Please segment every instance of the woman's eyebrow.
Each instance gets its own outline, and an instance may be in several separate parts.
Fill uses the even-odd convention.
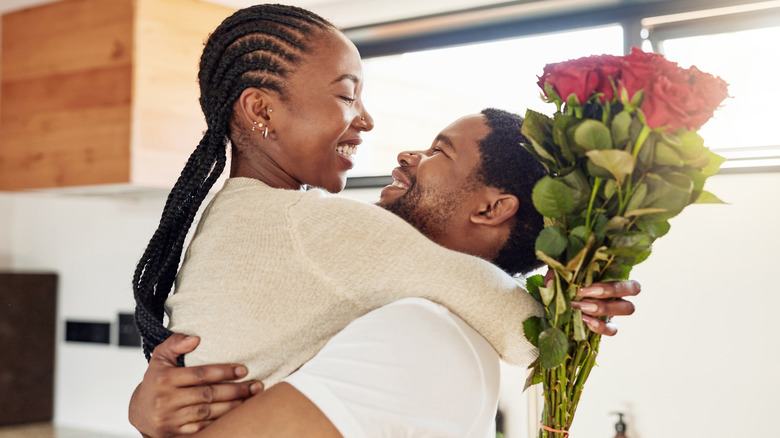
[[[349,80],[353,82],[356,86],[360,83],[360,79],[355,75],[350,73],[348,73],[341,76],[334,80],[331,84],[334,84],[345,80]]]

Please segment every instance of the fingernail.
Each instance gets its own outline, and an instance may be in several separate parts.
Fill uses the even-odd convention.
[[[253,383],[250,387],[250,391],[252,395],[258,394],[262,390],[261,386],[257,383]]]
[[[195,433],[199,431],[199,428],[197,424],[191,423],[189,423],[184,425],[180,428],[180,432],[183,434],[191,434]]]
[[[587,286],[589,287],[584,287],[580,289],[578,295],[583,296],[590,296],[592,297],[597,296],[601,296],[605,293],[603,287],[599,286]]]
[[[572,306],[581,310],[585,312],[592,313],[598,310],[598,306],[596,304],[587,302],[579,301],[574,301],[576,302],[572,302]]]
[[[248,371],[245,366],[238,366],[234,368],[234,374],[237,378],[241,378],[247,375]]]

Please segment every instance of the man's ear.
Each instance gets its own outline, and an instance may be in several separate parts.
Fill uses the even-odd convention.
[[[509,194],[496,192],[490,194],[480,206],[479,210],[471,214],[470,218],[472,223],[493,226],[500,225],[514,217],[519,207],[519,202],[516,196]]]
[[[255,122],[261,123],[266,126],[269,118],[269,109],[271,104],[274,100],[274,96],[266,90],[253,87],[249,87],[244,90],[239,97],[236,103],[237,118],[245,128],[251,128]]]

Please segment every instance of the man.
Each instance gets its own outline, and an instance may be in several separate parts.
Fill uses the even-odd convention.
[[[285,380],[202,432],[240,437],[241,431],[251,430],[256,437],[269,430],[271,436],[310,434],[315,430],[319,436],[374,436],[379,429],[394,436],[414,436],[417,430],[454,436],[483,436],[496,411],[498,380],[498,356],[477,333],[445,309],[413,299],[385,306],[355,321],[326,345],[312,360]],[[481,114],[463,117],[442,131],[427,151],[400,153],[393,184],[383,189],[378,205],[396,213],[440,245],[491,260],[511,274],[527,272],[540,265],[533,255],[534,240],[543,225],[529,200],[533,185],[545,172],[519,145],[520,117],[489,108]],[[241,403],[241,399],[260,390],[249,382],[234,384],[216,382],[242,377],[246,372],[240,367],[225,365],[179,369],[172,367],[177,356],[193,350],[198,340],[176,336],[156,350],[146,375],[131,401],[131,422],[141,431],[155,437],[196,431]],[[624,300],[584,300],[576,304],[591,315],[583,318],[593,330],[614,335],[615,328],[592,316],[631,314],[634,306]],[[597,285],[580,293],[609,298],[637,294],[640,287],[632,282]]]

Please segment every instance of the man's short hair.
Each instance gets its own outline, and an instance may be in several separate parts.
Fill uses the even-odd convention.
[[[510,236],[493,262],[511,275],[518,274],[525,274],[544,265],[535,255],[535,239],[543,228],[543,217],[534,207],[531,199],[533,187],[546,173],[544,167],[520,144],[527,141],[521,133],[523,118],[519,115],[488,107],[481,112],[485,117],[490,132],[479,144],[481,162],[477,172],[483,183],[517,197],[520,204],[514,217]]]

